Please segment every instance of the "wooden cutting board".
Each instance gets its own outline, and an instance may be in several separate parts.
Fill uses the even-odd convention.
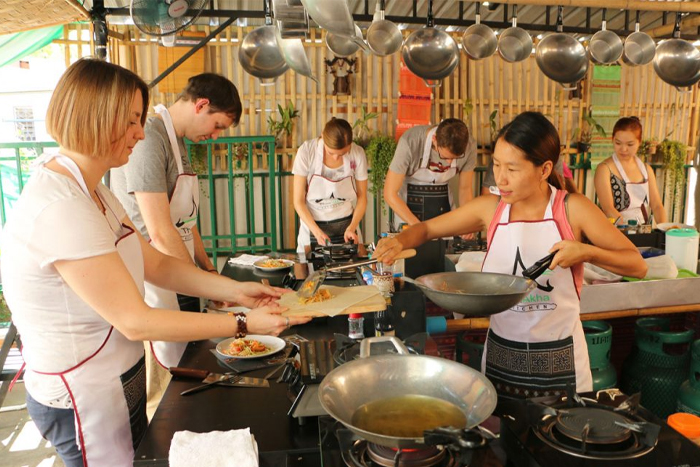
[[[375,286],[342,287],[328,286],[321,287],[329,290],[334,297],[324,302],[303,305],[299,303],[296,293],[285,294],[280,301],[280,305],[290,308],[281,316],[311,316],[315,317],[343,315],[354,313],[366,313],[386,310],[386,301]]]

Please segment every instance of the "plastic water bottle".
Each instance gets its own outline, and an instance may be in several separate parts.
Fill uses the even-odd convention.
[[[365,337],[363,328],[364,324],[364,316],[360,313],[351,313],[348,318],[348,323],[349,327],[348,336],[352,339],[362,339]]]

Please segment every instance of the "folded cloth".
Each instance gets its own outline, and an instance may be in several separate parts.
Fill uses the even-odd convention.
[[[268,256],[260,256],[245,254],[240,255],[240,256],[228,259],[229,264],[246,265],[250,266],[259,260],[263,260],[268,258]]]
[[[258,451],[257,444],[249,428],[225,431],[215,431],[204,433],[196,433],[188,431],[179,431],[174,434],[171,442],[169,454],[169,467],[258,467]]]
[[[622,280],[622,276],[613,273],[590,263],[584,263],[584,276],[583,274],[584,284],[597,284],[619,282]]]

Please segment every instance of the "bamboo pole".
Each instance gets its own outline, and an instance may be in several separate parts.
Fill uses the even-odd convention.
[[[384,132],[388,135],[395,135],[394,124],[394,108],[397,100],[394,96],[394,83],[399,81],[400,77],[400,73],[397,55],[399,54],[391,54],[389,61],[390,76],[387,80],[388,111],[388,115],[385,122],[387,130]]]

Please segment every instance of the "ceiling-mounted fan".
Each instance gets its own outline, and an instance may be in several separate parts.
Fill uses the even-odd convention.
[[[164,45],[174,45],[174,34],[190,25],[198,18],[208,0],[130,0],[130,14],[134,23],[139,30],[146,34],[163,38]]]

